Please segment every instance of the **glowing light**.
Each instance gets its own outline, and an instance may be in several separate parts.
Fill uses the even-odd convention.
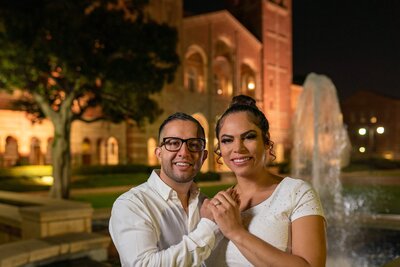
[[[394,157],[392,152],[388,152],[386,153],[382,156],[386,159],[392,160]]]
[[[360,147],[359,150],[360,153],[364,153],[366,150],[366,148],[364,147]]]
[[[381,126],[376,129],[376,130],[378,134],[383,134],[385,129],[383,128],[385,127],[381,127]]]
[[[50,185],[52,185],[54,181],[54,178],[51,176],[42,176],[40,179],[41,184]]]
[[[250,82],[247,84],[247,88],[250,90],[254,90],[255,89],[255,85],[254,82]]]
[[[370,122],[372,123],[376,123],[377,122],[377,118],[374,116],[370,118]]]
[[[218,89],[217,92],[218,95],[222,95],[222,91],[223,93],[222,89]]]
[[[360,128],[358,131],[359,135],[366,135],[367,130],[365,129],[367,128]]]

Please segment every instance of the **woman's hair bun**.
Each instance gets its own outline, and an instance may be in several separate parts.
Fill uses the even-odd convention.
[[[238,95],[233,97],[231,102],[230,107],[237,105],[244,105],[251,106],[258,109],[256,105],[256,101],[252,98],[248,96],[244,95]]]

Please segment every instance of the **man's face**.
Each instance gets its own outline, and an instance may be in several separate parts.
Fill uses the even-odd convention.
[[[187,143],[183,143],[180,149],[174,152],[168,151],[164,145],[156,148],[156,153],[161,165],[161,171],[160,176],[162,180],[172,187],[174,184],[178,184],[191,182],[200,169],[204,161],[207,157],[207,152],[206,150],[198,152],[192,152],[188,150]],[[160,140],[167,137],[175,137],[183,139],[194,138],[198,138],[203,136],[198,136],[198,129],[196,124],[192,121],[180,120],[173,120],[164,126],[164,128],[161,133]]]

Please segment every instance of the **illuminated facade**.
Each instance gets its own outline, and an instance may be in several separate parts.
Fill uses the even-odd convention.
[[[391,98],[368,91],[359,91],[342,102],[342,110],[352,147],[352,158],[375,157],[400,160],[400,128],[399,124],[400,118],[400,99]]]
[[[173,83],[165,86],[161,93],[154,96],[164,112],[154,124],[139,128],[132,124],[124,123],[117,125],[105,122],[90,124],[75,122],[72,127],[71,144],[73,164],[117,164],[132,163],[157,164],[157,160],[154,155],[154,150],[157,145],[158,126],[171,113],[181,111],[191,114],[203,124],[207,136],[209,157],[202,170],[224,170],[224,166],[216,165],[213,151],[216,141],[214,130],[217,118],[227,106],[233,95],[246,94],[255,98],[259,107],[266,113],[271,125],[271,138],[275,143],[275,147],[279,162],[284,160],[290,147],[289,136],[293,106],[291,83],[292,79],[292,18],[291,1],[268,1],[264,0],[238,1],[232,9],[186,17],[183,16],[183,0],[152,0],[148,11],[152,16],[177,28],[179,33],[179,41],[177,50],[182,61]],[[0,113],[0,166],[10,166],[18,163],[35,164],[45,164],[51,161],[48,148],[51,143],[53,133],[51,124],[45,121],[39,125],[31,125],[22,112],[7,110],[5,103]]]

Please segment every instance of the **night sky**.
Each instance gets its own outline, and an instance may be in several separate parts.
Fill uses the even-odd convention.
[[[308,73],[313,72],[326,75],[331,78],[337,89],[340,98],[345,98],[358,90],[368,90],[377,92],[400,99],[400,1],[392,0],[345,1],[329,0],[293,0],[293,73],[295,81],[301,81]],[[229,1],[219,0],[184,0],[185,9],[194,12],[204,12],[223,9]]]

